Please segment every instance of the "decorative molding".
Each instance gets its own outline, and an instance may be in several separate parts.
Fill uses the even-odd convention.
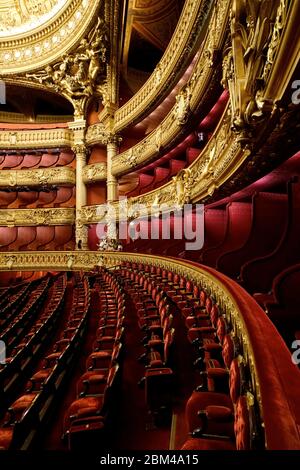
[[[103,222],[106,220],[105,213],[106,215],[105,207],[106,205],[96,205],[92,206],[87,206],[83,207],[80,211],[79,217],[82,224],[87,225],[91,224],[95,224],[101,221]],[[102,217],[100,214],[102,214],[103,213]]]
[[[87,250],[88,248],[88,227],[84,225],[81,221],[82,220],[76,220],[76,232],[75,230],[76,246],[77,246],[79,250]]]
[[[49,61],[45,67],[39,67],[37,70],[23,73],[10,75],[6,81],[9,83],[31,86],[35,85],[40,88],[46,89],[52,92],[59,93],[71,102],[74,108],[74,113],[75,119],[82,119],[85,114],[87,103],[92,97],[99,96],[106,97],[106,68],[108,45],[108,25],[103,21],[100,11],[96,23],[87,35],[82,36],[75,49],[60,57],[55,63]]]
[[[229,0],[221,0],[215,7],[211,16],[210,27],[203,45],[203,53],[199,55],[198,59],[188,83],[184,86],[176,97],[176,102],[174,106],[159,126],[135,146],[113,158],[112,173],[115,176],[120,176],[154,160],[158,158],[161,153],[172,147],[186,135],[189,131],[191,121],[196,113],[200,119],[199,114],[205,117],[205,113],[208,112],[208,105],[219,89],[219,82],[221,73],[220,66],[220,61],[217,52],[220,52],[224,46],[228,24]]]
[[[239,166],[247,159],[250,154],[250,150],[242,145],[239,134],[238,135],[231,130],[231,119],[230,104],[228,104],[221,120],[214,134],[204,149],[196,160],[187,168],[182,170],[168,183],[154,190],[142,195],[127,199],[127,212],[132,213],[133,211],[132,206],[138,205],[144,208],[145,213],[140,210],[138,216],[149,215],[152,207],[164,204],[170,207],[182,207],[183,204],[187,203],[200,201],[213,195],[216,189],[235,173]],[[82,211],[82,219],[84,224],[96,223],[103,219],[102,215],[106,205],[85,207]],[[122,217],[118,212],[118,201],[112,203],[118,217]]]
[[[183,10],[176,29],[170,42],[161,60],[152,74],[140,90],[123,106],[115,112],[115,123],[114,128],[115,132],[119,132],[126,127],[135,123],[151,112],[153,108],[159,104],[165,98],[167,94],[174,86],[178,78],[194,54],[202,39],[201,35],[209,17],[214,1],[210,0],[186,0]]]
[[[85,141],[86,141],[86,145],[90,147],[96,145],[102,145],[106,146],[111,143],[118,145],[120,145],[122,140],[121,136],[115,133],[110,131],[105,127],[103,123],[97,123],[88,127],[86,134]]]
[[[72,168],[66,167],[58,167],[56,168],[37,169],[27,170],[4,170],[0,171],[0,188],[10,188],[26,186],[27,187],[36,187],[42,185],[69,185],[67,186],[75,185],[76,180],[75,177],[75,172]]]
[[[86,143],[88,146],[99,145],[106,145],[108,140],[107,133],[105,127],[102,123],[98,123],[92,125],[88,127],[86,135]]]
[[[0,149],[18,149],[22,150],[33,149],[58,148],[71,148],[73,143],[73,136],[71,130],[66,128],[56,128],[58,129],[20,130],[0,130]]]
[[[95,19],[102,0],[91,2],[87,0],[67,0],[63,9],[53,18],[38,27],[26,33],[0,38],[0,66],[2,74],[14,74],[36,69],[38,67],[42,68],[48,64],[56,61],[74,47],[84,35]]]
[[[99,181],[106,181],[107,175],[107,166],[106,162],[100,162],[102,163],[97,163],[85,166],[83,170],[83,175],[82,173],[84,183],[87,184],[93,183]]]
[[[281,0],[278,8],[272,36],[267,53],[267,61],[264,72],[265,74],[266,87],[263,93],[262,100],[267,101],[272,97],[275,104],[280,103],[298,66],[300,59],[300,44],[299,29],[300,1],[295,1]]]
[[[20,113],[8,112],[0,111],[0,123],[14,123],[19,125],[22,124],[33,124],[29,117],[24,114]],[[41,115],[39,114],[35,116],[34,124],[65,123],[72,121],[74,115]]]
[[[75,210],[71,208],[52,208],[48,209],[0,209],[0,226],[14,227],[17,226],[24,227],[22,226],[59,225],[72,225],[75,221]]]
[[[279,0],[265,1],[255,0],[243,2],[239,0],[233,0],[230,18],[231,34],[232,41],[224,56],[223,67],[223,85],[229,88],[232,107],[232,126],[238,132],[256,128],[269,118],[276,108],[277,104],[275,100],[275,89],[272,90],[272,96],[266,97],[265,93],[276,58],[276,53],[282,40],[282,32],[285,28],[288,7],[290,3],[286,0]],[[298,21],[295,14],[295,23]]]

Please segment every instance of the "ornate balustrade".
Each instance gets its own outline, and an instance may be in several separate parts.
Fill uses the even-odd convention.
[[[98,163],[87,165],[84,167],[82,177],[83,175],[83,182],[87,184],[93,183],[99,181],[106,181],[107,175],[107,163],[105,162],[100,162],[102,163]]]
[[[11,130],[0,130],[0,149],[18,150],[58,148],[71,148],[73,144],[73,135],[71,130],[66,128],[57,128],[57,129],[19,130],[15,129]]]

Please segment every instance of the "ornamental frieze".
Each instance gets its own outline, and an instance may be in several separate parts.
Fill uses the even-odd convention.
[[[72,168],[64,167],[58,167],[56,168],[37,169],[27,170],[4,170],[0,171],[0,188],[10,188],[26,186],[27,187],[36,187],[40,185],[69,185],[67,186],[75,185],[76,180],[75,176],[75,172]]]
[[[88,165],[84,167],[82,174],[83,180],[84,183],[88,184],[93,183],[99,181],[106,181],[107,175],[107,166],[106,162],[100,162],[102,163],[97,163]]]
[[[98,123],[90,126],[89,127],[86,134],[86,143],[89,147],[90,146],[98,144],[106,145],[108,142],[107,132],[104,125],[102,123]]]
[[[34,226],[47,225],[45,226],[54,225],[72,225],[75,221],[75,209],[69,208],[48,208],[46,209],[0,209],[0,226],[14,227],[15,226]]]

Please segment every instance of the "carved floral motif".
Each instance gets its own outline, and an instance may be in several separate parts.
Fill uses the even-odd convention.
[[[49,209],[0,209],[0,226],[7,226],[11,227],[16,226],[27,226],[50,225],[69,225],[74,223],[75,219],[75,210],[71,208],[51,208]]]

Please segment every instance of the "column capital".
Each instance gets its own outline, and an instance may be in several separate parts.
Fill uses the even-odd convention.
[[[118,146],[120,145],[122,141],[122,137],[120,135],[112,133],[107,133],[107,146],[111,144]]]
[[[88,153],[89,150],[84,143],[77,143],[72,146],[72,150],[75,154],[77,157],[82,156],[86,157]]]

